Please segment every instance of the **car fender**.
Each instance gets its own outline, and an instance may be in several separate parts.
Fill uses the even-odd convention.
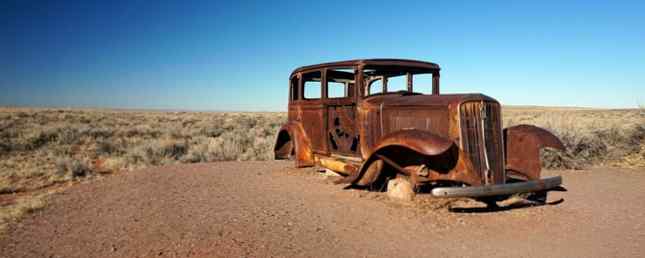
[[[370,157],[374,153],[389,146],[402,146],[413,150],[421,154],[431,156],[441,154],[450,148],[454,143],[448,139],[429,132],[415,129],[409,130],[400,130],[385,135],[377,142],[369,155]]]
[[[274,149],[275,153],[277,159],[281,158],[281,155],[285,155],[277,152],[281,140],[279,136],[284,133],[288,133],[289,137],[292,142],[295,154],[295,159],[296,167],[309,167],[314,165],[314,161],[313,154],[310,141],[301,123],[297,122],[288,122],[281,127],[278,132],[278,136],[276,140],[276,144]]]
[[[546,147],[553,148],[564,152],[565,148],[561,141],[554,135],[550,132],[542,128],[530,125],[523,124],[505,128],[503,131],[505,146],[505,156],[507,173],[514,174],[518,174],[524,177],[528,180],[536,180],[540,178],[541,165],[540,158],[540,150]]]
[[[373,183],[378,177],[383,166],[382,162],[377,162],[380,160],[379,155],[383,155],[387,156],[387,151],[395,147],[402,147],[416,152],[420,158],[425,159],[429,157],[441,155],[451,155],[456,158],[454,166],[451,170],[441,173],[435,171],[431,171],[428,176],[428,180],[446,180],[463,182],[472,185],[479,185],[482,179],[473,172],[472,165],[466,154],[457,147],[454,142],[448,139],[426,131],[413,129],[411,130],[400,130],[386,135],[379,140],[368,157],[355,175],[349,177],[343,181],[350,183],[354,185],[363,186]]]

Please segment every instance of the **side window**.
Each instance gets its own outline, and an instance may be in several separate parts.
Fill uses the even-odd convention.
[[[290,100],[294,101],[297,100],[298,100],[299,96],[299,84],[298,86],[299,81],[297,77],[295,75],[290,81]]]
[[[328,98],[343,98],[348,97],[346,84],[341,82],[329,81],[328,82]]]
[[[321,93],[322,89],[321,84],[321,80],[322,76],[320,71],[303,74],[303,95],[305,100],[317,99],[321,99]]]
[[[388,77],[387,84],[387,88],[388,92],[407,91],[407,75],[399,75],[401,76],[396,76]]]
[[[413,75],[413,88],[414,92],[416,92],[429,95],[432,94],[433,73],[425,73],[423,74],[417,74]]]
[[[380,77],[379,79],[373,80],[369,82],[368,90],[367,95],[371,95],[383,93],[383,81]]]
[[[333,69],[327,70],[326,74],[327,82],[327,98],[344,98],[352,96],[353,89],[355,82],[355,77],[354,70],[350,68],[344,69]]]

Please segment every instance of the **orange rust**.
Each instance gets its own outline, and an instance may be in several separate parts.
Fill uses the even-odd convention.
[[[518,125],[504,129],[504,135],[506,147],[506,170],[517,176],[524,177],[524,179],[533,180],[540,178],[541,165],[540,158],[540,148],[548,147],[560,150],[564,150],[565,147],[559,139],[547,130],[531,125]]]
[[[348,175],[340,182],[364,185],[372,183],[385,168],[400,167],[399,172],[410,175],[412,180],[421,184],[442,181],[452,181],[473,186],[505,183],[506,170],[519,173],[530,179],[539,177],[539,148],[562,146],[558,139],[544,130],[536,127],[514,127],[501,131],[501,105],[494,99],[482,94],[439,94],[440,67],[435,63],[398,59],[366,59],[328,63],[302,67],[294,70],[290,77],[289,88],[288,122],[280,130],[276,141],[275,154],[277,159],[294,158],[297,167],[319,165]],[[415,76],[429,73],[432,77],[432,92],[428,94],[415,93]],[[388,86],[393,76],[406,76],[405,89],[394,91],[394,85]],[[339,97],[337,91],[332,98],[331,83],[344,87],[344,93]],[[423,165],[427,167],[421,178],[413,172]],[[374,82],[382,82],[382,89],[370,90]],[[384,157],[390,160],[389,164],[383,163]]]

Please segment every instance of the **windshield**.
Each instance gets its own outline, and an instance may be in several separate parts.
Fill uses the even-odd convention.
[[[396,67],[388,66],[386,67],[373,67],[364,69],[363,71],[366,88],[364,91],[365,96],[396,93],[407,94],[433,94],[434,76],[437,71],[424,69],[404,67]]]

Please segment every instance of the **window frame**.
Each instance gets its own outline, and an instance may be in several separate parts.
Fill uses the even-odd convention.
[[[361,87],[360,98],[363,99],[368,98],[374,96],[396,93],[398,91],[389,91],[388,82],[388,78],[394,76],[389,76],[385,74],[378,74],[369,76],[371,80],[368,80],[368,76],[365,71],[371,69],[375,69],[377,68],[368,67],[362,66],[364,67],[359,67],[362,86]],[[423,94],[426,95],[439,95],[440,83],[440,73],[438,69],[435,70],[415,71],[409,71],[397,76],[406,76],[406,87],[405,91],[413,93],[414,92],[414,85],[413,81],[415,75],[422,74],[432,74],[432,94]],[[378,93],[371,93],[370,90],[372,83],[379,80],[382,80],[383,87],[382,92]]]
[[[359,78],[358,73],[359,70],[353,66],[347,66],[345,67],[329,67],[324,69],[324,82],[323,86],[324,90],[324,99],[335,100],[343,100],[350,99],[354,100],[356,95],[357,82]],[[352,70],[354,84],[354,88],[350,87],[349,83],[344,82],[344,88],[345,96],[343,97],[329,97],[329,84],[328,71],[332,70]]]
[[[325,83],[326,85],[325,78],[325,71],[321,69],[317,69],[315,70],[308,71],[306,72],[302,72],[299,77],[300,90],[300,94],[301,96],[300,100],[307,101],[319,101],[325,99]],[[305,78],[307,74],[311,74],[312,73],[320,73],[320,81],[315,81],[311,80],[311,81],[316,82],[320,82],[320,97],[316,98],[309,98],[305,97],[305,84],[306,80],[303,78]]]
[[[301,93],[300,76],[299,74],[295,74],[290,78],[289,83],[289,101],[292,102],[297,101],[301,99]]]

